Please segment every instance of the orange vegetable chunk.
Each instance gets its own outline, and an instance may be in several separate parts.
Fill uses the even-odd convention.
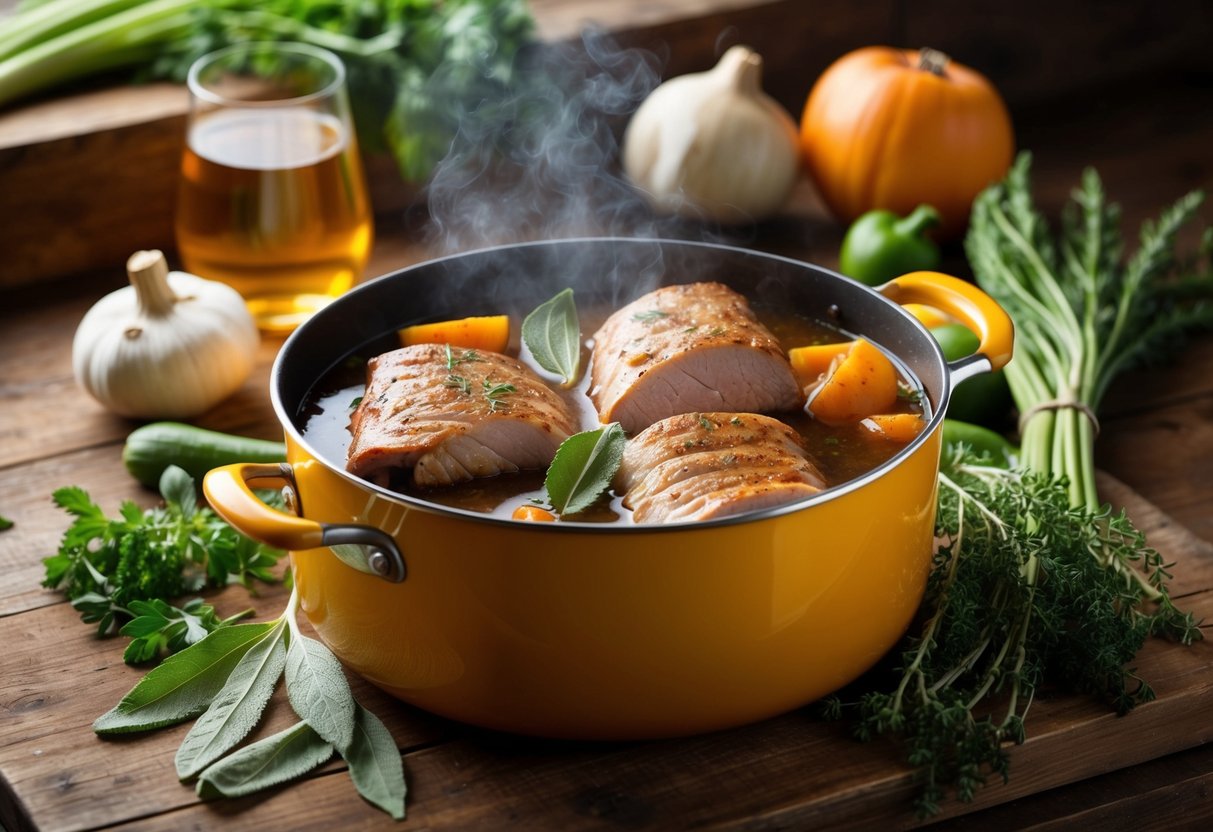
[[[552,522],[556,520],[555,515],[551,512],[537,506],[531,505],[521,505],[514,510],[512,514],[512,519],[519,520],[541,522]]]
[[[902,413],[900,414],[885,414],[873,415],[861,421],[861,425],[877,437],[900,443],[907,443],[916,438],[926,424],[920,415],[912,413]]]
[[[508,348],[510,333],[509,316],[505,315],[474,317],[409,326],[398,331],[403,346],[431,343],[447,344],[468,349],[478,349],[502,354]]]
[[[837,425],[856,422],[873,415],[888,412],[897,399],[897,373],[889,359],[875,346],[865,339],[859,339],[834,370],[810,396],[806,410],[825,424]]]
[[[806,346],[790,349],[788,354],[791,365],[802,386],[806,386],[817,382],[821,375],[828,372],[835,359],[846,354],[854,345],[853,341]]]

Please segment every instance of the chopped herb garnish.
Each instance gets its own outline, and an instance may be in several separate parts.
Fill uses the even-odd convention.
[[[698,326],[692,326],[686,328],[682,330],[683,334],[687,334],[692,333],[698,330]]]
[[[490,412],[495,412],[506,404],[502,399],[505,396],[516,392],[516,387],[508,383],[495,383],[487,378],[482,383],[484,395],[489,404],[489,408]]]
[[[734,426],[742,426],[742,421],[740,417],[734,416],[729,422]]]
[[[657,310],[650,310],[636,313],[632,316],[633,320],[644,323],[651,323],[662,318],[668,317],[668,313]]]
[[[701,427],[708,431],[713,431],[717,426],[710,420],[706,417],[701,415],[698,420]]]
[[[471,394],[471,384],[465,377],[451,374],[444,380],[443,384],[447,387],[459,389],[463,394]]]
[[[453,371],[456,366],[463,363],[470,363],[482,360],[475,350],[469,349],[463,351],[462,356],[456,358],[449,344],[445,345],[446,366],[449,371]]]
[[[356,396],[351,402],[348,409],[352,410],[356,409],[362,402],[364,398],[363,396]]]
[[[726,330],[724,326],[717,326],[708,332],[709,336],[717,337],[725,334]]]
[[[922,402],[922,391],[914,387],[903,381],[898,381],[897,397],[901,400],[916,404]]]

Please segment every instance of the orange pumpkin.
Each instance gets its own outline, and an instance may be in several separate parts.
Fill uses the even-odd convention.
[[[1000,95],[984,76],[935,50],[906,50],[887,47],[866,47],[844,55],[822,74],[809,93],[801,121],[801,145],[807,167],[828,207],[838,220],[849,223],[870,209],[886,209],[903,216],[924,202],[935,207],[943,219],[939,230],[942,236],[956,236],[964,230],[972,201],[985,186],[1004,177],[1014,154],[1014,137],[1010,117]]]

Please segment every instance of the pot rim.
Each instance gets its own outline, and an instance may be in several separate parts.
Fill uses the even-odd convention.
[[[896,468],[920,449],[941,426],[950,397],[952,384],[945,383],[939,393],[939,402],[926,426],[914,439],[889,459],[864,474],[800,500],[761,510],[707,521],[679,521],[657,524],[591,522],[567,520],[551,523],[526,522],[470,510],[437,504],[369,482],[334,464],[310,445],[296,426],[293,414],[288,414],[280,392],[285,360],[294,342],[306,337],[310,318],[288,336],[275,358],[270,374],[271,402],[276,416],[291,440],[330,472],[358,488],[414,510],[515,529],[522,527],[542,533],[566,534],[590,531],[611,534],[630,534],[683,531],[755,523],[799,512],[846,496],[862,488]],[[354,303],[359,295],[381,281],[398,280],[418,269],[431,268],[440,263],[505,250],[558,245],[634,243],[707,249],[768,259],[801,268],[811,268],[848,282],[880,302],[893,307],[915,328],[931,349],[946,382],[952,370],[938,344],[921,322],[899,305],[872,288],[832,270],[797,259],[734,245],[663,238],[604,236],[584,236],[492,245],[428,259],[384,274],[358,284],[317,314],[321,314],[337,305]]]

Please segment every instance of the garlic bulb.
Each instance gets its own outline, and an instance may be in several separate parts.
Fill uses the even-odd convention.
[[[126,266],[131,284],[100,299],[86,314],[77,328],[73,343],[73,368],[76,381],[105,407],[123,416],[146,418],[187,418],[201,413],[236,391],[253,370],[259,342],[258,330],[240,295],[229,286],[182,272],[169,272],[162,252],[141,250],[130,257]]]
[[[631,180],[646,192],[656,209],[726,222],[764,219],[781,209],[799,175],[798,129],[788,112],[761,90],[762,57],[743,46],[731,47],[711,71],[674,77],[657,87],[640,106],[625,131],[623,142],[623,168]]]

